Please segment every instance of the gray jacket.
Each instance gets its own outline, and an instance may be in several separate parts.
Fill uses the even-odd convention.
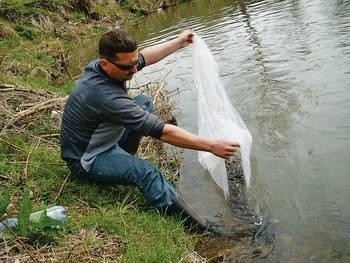
[[[84,71],[74,90],[69,97],[66,104],[63,115],[61,129],[61,155],[62,159],[67,160],[72,159],[79,160],[86,171],[89,171],[91,166],[97,155],[109,149],[115,145],[124,132],[125,128],[132,130],[138,130],[146,136],[150,136],[159,139],[165,124],[154,115],[143,109],[139,106],[128,96],[125,81],[117,81],[110,78],[101,67],[97,59],[90,62]],[[142,55],[141,55],[137,67],[139,70],[146,66]]]

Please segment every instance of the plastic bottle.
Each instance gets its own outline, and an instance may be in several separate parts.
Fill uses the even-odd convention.
[[[61,223],[65,223],[66,221],[66,209],[62,206],[55,206],[30,214],[30,221],[34,222],[38,222],[39,221],[41,216],[46,212],[46,215],[52,219],[60,221]]]
[[[29,220],[32,222],[38,222],[43,214],[46,213],[47,216],[55,220],[57,220],[61,222],[61,223],[65,223],[66,221],[66,209],[62,206],[55,206],[39,211],[30,214]],[[13,228],[17,226],[18,224],[18,219],[16,218],[8,218],[10,219],[6,219],[1,222],[0,223],[0,235],[3,233],[6,228],[4,224],[6,224],[9,228]]]

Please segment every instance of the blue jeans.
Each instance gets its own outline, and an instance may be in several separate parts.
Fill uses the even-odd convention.
[[[136,186],[141,190],[152,205],[158,208],[165,208],[170,205],[178,199],[179,195],[173,186],[169,183],[158,169],[148,162],[132,155],[136,152],[142,135],[136,131],[132,131],[126,130],[116,146],[98,155],[93,163],[89,172],[84,171],[79,160],[72,160],[67,162],[68,166],[72,173],[76,178],[92,182],[107,184],[113,184],[132,185]],[[133,98],[136,103],[149,112],[153,112],[153,105],[150,99],[142,94]]]

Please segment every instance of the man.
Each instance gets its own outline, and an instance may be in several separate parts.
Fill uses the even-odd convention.
[[[73,175],[77,178],[84,180],[109,184],[136,185],[143,192],[150,203],[163,213],[172,214],[179,214],[186,218],[186,222],[201,229],[205,229],[209,226],[206,220],[199,217],[179,195],[172,185],[167,181],[159,170],[151,164],[134,156],[142,136],[150,136],[175,146],[191,149],[210,152],[222,158],[229,158],[240,145],[236,142],[204,138],[193,134],[179,127],[165,123],[153,115],[153,105],[148,97],[141,95],[132,99],[127,95],[126,81],[132,79],[135,73],[144,67],[157,62],[179,49],[192,43],[193,31],[189,30],[184,31],[176,38],[167,42],[146,48],[139,53],[136,41],[124,31],[117,29],[103,34],[99,42],[99,58],[90,62],[83,73],[75,88],[69,97],[64,110],[61,131],[61,156],[66,162]]]

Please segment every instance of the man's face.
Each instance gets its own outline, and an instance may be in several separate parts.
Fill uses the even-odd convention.
[[[115,57],[113,59],[111,58],[100,58],[100,63],[102,67],[110,77],[116,80],[123,81],[127,80],[131,80],[136,72],[137,72],[136,64],[138,59],[138,50],[134,50],[136,51],[125,53],[116,53]]]

